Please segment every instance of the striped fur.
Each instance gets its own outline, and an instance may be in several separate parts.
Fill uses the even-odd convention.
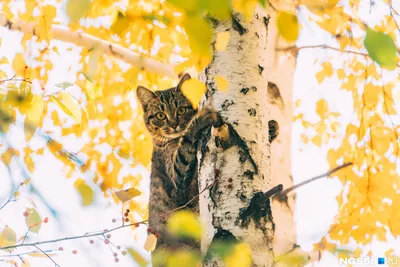
[[[213,126],[218,127],[222,125],[222,119],[213,109],[205,108],[199,111],[195,110],[188,99],[182,94],[181,87],[184,81],[189,80],[190,76],[185,74],[177,86],[166,90],[153,92],[143,87],[139,86],[137,90],[137,96],[144,110],[144,119],[147,127],[153,138],[153,148],[150,189],[149,214],[149,225],[152,231],[160,234],[156,250],[163,249],[173,250],[187,246],[199,250],[199,243],[189,240],[179,240],[168,235],[165,230],[167,216],[159,216],[183,205],[198,194],[198,186],[196,170],[197,161],[196,156],[199,138],[202,132]],[[189,204],[187,208],[198,213],[198,204],[197,200]],[[183,115],[181,107],[186,110]]]

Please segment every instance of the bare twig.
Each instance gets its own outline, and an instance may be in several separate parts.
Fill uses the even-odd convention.
[[[371,58],[369,54],[356,51],[348,50],[342,50],[339,48],[334,47],[327,45],[322,44],[320,45],[310,45],[302,46],[298,47],[294,45],[295,46],[291,46],[280,48],[276,48],[276,51],[281,52],[292,52],[296,53],[300,50],[305,49],[327,49],[339,52],[344,53],[352,54],[361,56]],[[397,64],[398,67],[400,67],[400,64]]]
[[[270,198],[276,194],[282,191],[283,187],[283,186],[284,185],[280,184],[276,186],[264,193],[265,197]]]
[[[42,250],[39,246],[35,245],[34,247],[35,247],[41,252],[55,264],[55,266],[60,267],[60,265],[55,262],[50,255],[48,255],[46,251]]]
[[[35,247],[39,249],[37,246],[44,244],[54,243],[80,239],[85,238],[98,236],[102,236],[120,229],[133,226],[137,224],[145,224],[149,220],[143,220],[143,221],[126,224],[123,224],[117,227],[111,229],[94,232],[90,233],[86,233],[83,235],[74,236],[42,241],[30,243],[22,243],[10,246],[0,247],[0,250],[6,250],[13,249],[21,247]],[[205,188],[198,194],[192,198],[187,202],[183,205],[157,216],[159,218],[167,216],[171,213],[185,208],[197,198],[204,192],[215,184],[215,182]]]
[[[275,197],[282,201],[283,200],[285,200],[288,193],[302,186],[317,180],[331,175],[339,170],[349,166],[353,164],[354,163],[349,162],[334,168],[329,171],[325,173],[311,178],[307,180],[293,186],[285,189],[275,195]]]

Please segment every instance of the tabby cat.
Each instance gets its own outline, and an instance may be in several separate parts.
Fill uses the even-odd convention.
[[[164,249],[173,250],[185,247],[199,250],[200,244],[193,240],[176,239],[166,232],[166,226],[167,216],[160,216],[187,203],[192,198],[198,195],[198,184],[196,170],[197,161],[196,156],[199,138],[203,131],[208,130],[211,126],[220,127],[223,123],[217,112],[210,108],[204,108],[199,111],[193,108],[191,103],[182,92],[182,84],[190,78],[190,74],[185,74],[176,87],[161,91],[152,91],[140,85],[137,89],[137,97],[143,108],[145,124],[153,139],[153,148],[151,174],[149,210],[149,226],[152,232],[159,234],[156,250]],[[198,203],[197,199],[186,207],[198,213]]]

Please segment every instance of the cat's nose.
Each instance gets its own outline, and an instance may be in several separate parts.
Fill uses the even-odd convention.
[[[172,123],[169,125],[174,129],[176,129],[178,125],[178,123],[176,122]]]

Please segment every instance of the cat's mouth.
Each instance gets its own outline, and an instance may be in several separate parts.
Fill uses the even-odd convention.
[[[179,127],[175,128],[177,129],[172,128],[168,128],[164,130],[163,129],[163,134],[167,137],[172,138],[176,138],[181,136],[183,132],[183,131],[184,130]]]

